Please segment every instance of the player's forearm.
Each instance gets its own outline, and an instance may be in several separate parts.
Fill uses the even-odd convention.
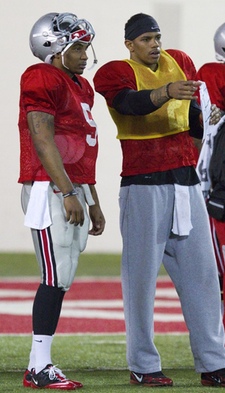
[[[69,192],[73,189],[73,185],[65,171],[61,157],[57,147],[54,140],[54,117],[46,113],[40,112],[29,112],[27,118],[33,144],[41,163],[51,179],[54,184],[65,194]]]
[[[42,164],[52,181],[60,190],[64,194],[68,193],[73,189],[73,185],[66,172],[64,168],[62,160],[57,148],[54,144],[44,147],[39,145],[38,149],[36,149],[39,158]]]
[[[152,102],[155,106],[159,108],[160,107],[164,104],[169,101],[171,97],[168,94],[168,89],[169,85],[165,85],[157,89],[152,90],[150,94],[150,98]]]
[[[89,186],[93,200],[94,200],[95,204],[96,205],[100,206],[100,205],[96,189],[94,185],[89,185]]]

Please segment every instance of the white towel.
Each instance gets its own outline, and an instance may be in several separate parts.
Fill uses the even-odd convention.
[[[211,125],[208,127],[208,131],[203,142],[203,143],[196,168],[197,173],[199,177],[201,184],[201,188],[203,195],[205,199],[208,197],[211,187],[211,182],[209,174],[209,165],[213,150],[214,138],[216,136],[218,129],[225,121],[225,116],[223,116],[217,124],[218,125]]]
[[[173,216],[173,224],[172,231],[175,235],[184,236],[188,236],[190,231],[193,227],[191,221],[191,213],[190,202],[189,187],[187,186],[183,186],[176,184],[175,185],[175,198]]]
[[[31,189],[30,197],[24,221],[24,225],[31,228],[41,230],[50,226],[52,222],[50,215],[48,199],[48,195],[49,181],[35,181]]]
[[[31,228],[40,230],[46,228],[52,224],[49,207],[48,198],[48,189],[50,182],[48,181],[35,181],[31,189],[30,199],[29,200],[27,210],[24,221],[24,225]],[[86,184],[82,184],[81,186],[84,192],[85,198],[88,205],[91,206],[95,204],[95,201],[93,200],[89,186]],[[58,188],[54,186],[55,190]]]

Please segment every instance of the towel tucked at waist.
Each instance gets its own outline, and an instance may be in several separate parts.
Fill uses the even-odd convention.
[[[50,181],[35,181],[32,186],[29,200],[25,217],[24,221],[24,225],[30,228],[41,230],[46,228],[50,226],[52,222],[50,214],[48,198],[48,192]],[[86,203],[90,206],[94,205],[95,203],[92,197],[90,189],[87,184],[82,184],[80,187],[83,191],[85,197]],[[53,185],[53,188],[59,191],[57,187]]]
[[[190,231],[193,227],[191,221],[191,211],[190,202],[189,187],[176,184],[174,184],[175,190],[175,198],[173,216],[173,225],[172,230],[173,234],[181,236],[188,236]]]
[[[24,225],[31,228],[40,230],[46,228],[52,224],[49,208],[48,197],[48,190],[50,182],[48,181],[35,181],[32,186],[29,200],[25,217],[24,221]]]

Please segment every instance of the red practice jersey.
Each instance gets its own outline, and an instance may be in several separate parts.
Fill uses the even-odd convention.
[[[64,72],[53,66],[45,63],[41,63],[30,67],[24,72],[21,78],[20,112],[19,119],[20,145],[20,171],[19,182],[51,180],[42,165],[37,155],[32,142],[27,121],[27,113],[33,111],[46,112],[54,117],[55,134],[54,139],[61,156],[66,171],[71,181],[75,183],[80,183],[95,184],[95,170],[98,148],[98,142],[96,125],[91,114],[91,109],[93,105],[94,93],[92,88],[87,80],[81,76],[77,76],[73,80]]]
[[[215,62],[211,63],[207,63],[202,66],[197,73],[196,78],[198,80],[204,81],[206,83],[211,101],[211,103],[217,105],[221,110],[225,111],[225,64],[223,63],[218,63]]]
[[[155,172],[159,172],[186,166],[192,166],[196,164],[196,153],[192,138],[189,136],[189,132],[185,131],[174,135],[165,136],[160,138],[148,139],[134,139],[120,140],[123,153],[123,166],[121,176],[126,176],[150,173]],[[131,66],[125,61],[111,61],[100,68],[95,75],[94,82],[96,91],[105,97],[108,106],[112,107],[113,99],[121,90],[126,89],[138,90],[136,76]],[[176,61],[176,67],[181,68],[187,79],[194,79],[196,71],[192,60],[183,52],[175,50],[168,50],[168,52]],[[161,82],[158,87],[161,87],[164,83]],[[157,111],[152,113],[156,116]]]

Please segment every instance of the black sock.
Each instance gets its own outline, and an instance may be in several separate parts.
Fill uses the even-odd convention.
[[[34,334],[43,335],[54,335],[58,322],[61,310],[63,298],[65,293],[61,288],[48,286],[43,284],[40,284],[35,297],[33,305],[33,330]]]

